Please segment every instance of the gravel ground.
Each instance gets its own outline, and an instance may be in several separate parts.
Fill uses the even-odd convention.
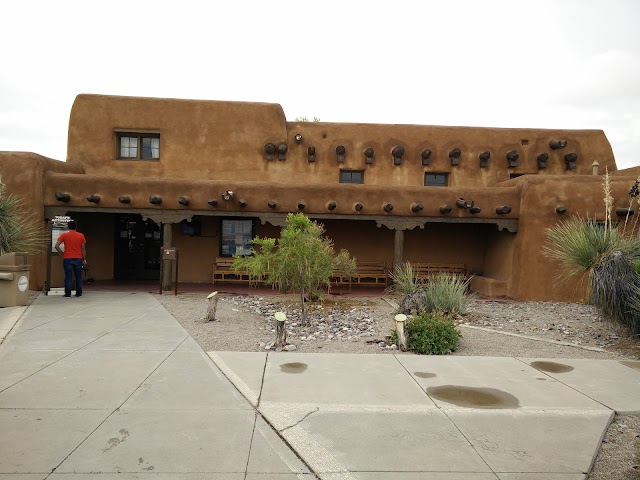
[[[394,325],[395,304],[392,298],[327,297],[321,305],[306,304],[311,326],[304,326],[300,319],[298,298],[283,295],[263,296],[221,296],[217,304],[216,321],[206,322],[206,294],[184,294],[177,296],[167,294],[156,297],[205,351],[265,351],[275,339],[275,311],[287,312],[287,340],[292,350],[303,352],[401,354],[389,342],[390,333]],[[570,303],[491,301],[474,300],[467,314],[455,320],[462,335],[458,348],[452,355],[481,356],[507,356],[551,358],[640,359],[640,341],[626,332],[600,320],[594,308],[590,305]],[[617,415],[609,428],[589,478],[595,480],[640,480],[640,415]]]

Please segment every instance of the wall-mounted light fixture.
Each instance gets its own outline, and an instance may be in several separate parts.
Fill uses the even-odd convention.
[[[355,211],[360,212],[364,209],[364,205],[362,203],[358,202],[356,203],[355,203],[353,208],[354,208]]]
[[[306,202],[302,200],[300,200],[299,202],[298,200],[297,206],[298,210],[304,210],[306,206]]]
[[[316,154],[316,150],[314,146],[309,146],[308,149],[308,162],[310,163],[314,163],[316,159],[315,154]]]
[[[245,208],[247,204],[246,200],[244,199],[239,199],[238,202],[239,207],[241,208]]]
[[[130,204],[131,200],[132,199],[128,196],[119,196],[118,199],[119,203],[126,204]]]
[[[542,153],[537,156],[538,168],[541,169],[545,169],[547,166],[547,162],[550,156],[546,153]]]
[[[265,143],[264,148],[265,156],[266,160],[270,161],[274,160],[274,155],[276,150],[276,146],[272,143]]]
[[[70,194],[66,193],[59,192],[55,192],[55,196],[56,200],[62,202],[67,203],[69,202],[71,198]]]
[[[557,214],[562,214],[566,213],[567,209],[566,207],[562,206],[558,206],[555,210]]]
[[[514,150],[510,150],[506,155],[506,157],[508,164],[508,168],[513,168],[517,167],[518,163],[519,155],[518,151]]]
[[[162,197],[159,195],[153,195],[149,197],[149,203],[153,204],[154,205],[158,205],[162,204]]]
[[[384,211],[388,213],[392,211],[393,209],[393,205],[390,203],[385,203],[383,206]]]
[[[270,209],[275,209],[277,206],[277,202],[274,200],[269,200],[267,204]]]
[[[215,199],[208,199],[207,203],[212,207],[217,207],[218,203],[219,202]]]
[[[183,206],[188,206],[190,202],[189,198],[185,196],[180,196],[178,199],[178,203]]]
[[[513,209],[509,206],[505,205],[501,206],[496,207],[496,213],[500,215],[502,215],[509,214],[512,210]]]
[[[87,201],[97,204],[100,203],[101,198],[99,195],[93,194],[89,194],[91,195],[87,196]]]
[[[421,156],[422,165],[429,165],[430,163],[430,158],[432,154],[432,150],[428,148],[427,148],[423,150],[422,149]]]
[[[337,163],[341,164],[345,162],[346,148],[342,145],[340,145],[336,147]]]
[[[488,163],[491,156],[491,154],[488,150],[483,152],[479,154],[480,168],[484,168],[488,167]]]
[[[449,156],[451,163],[451,165],[456,166],[460,164],[461,150],[458,148],[454,148],[449,152]]]
[[[476,214],[481,212],[481,208],[477,207],[473,207],[469,209],[469,212],[472,214]]]
[[[460,208],[468,209],[472,208],[474,205],[473,199],[472,201],[468,201],[460,197],[456,200],[456,206]]]
[[[576,162],[578,157],[576,153],[569,153],[564,156],[564,158],[566,166],[566,170],[572,170],[576,168]]]
[[[278,160],[286,160],[286,154],[288,150],[288,147],[286,143],[282,143],[277,146],[278,155]]]
[[[364,150],[365,164],[370,165],[374,163],[374,159],[375,151],[373,148],[369,147]]]
[[[328,210],[332,211],[336,209],[337,207],[337,203],[334,201],[329,201],[326,206]]]
[[[234,196],[234,192],[230,190],[228,190],[223,193],[222,194],[222,198],[224,201],[228,201],[232,200]]]
[[[422,211],[424,208],[422,204],[420,203],[413,203],[411,206],[411,211],[415,213]]]
[[[441,205],[439,209],[440,213],[445,214],[447,214],[451,212],[452,211],[452,207],[448,205],[444,204],[446,205]]]

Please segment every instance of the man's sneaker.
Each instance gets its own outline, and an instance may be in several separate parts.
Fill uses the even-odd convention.
[[[65,294],[64,297],[66,298],[70,298],[71,296],[71,294]]]
[[[80,294],[76,294],[75,297],[81,297],[82,295],[82,293],[78,293]]]

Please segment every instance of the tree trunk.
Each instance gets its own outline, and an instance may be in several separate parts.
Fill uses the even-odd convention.
[[[304,292],[304,288],[302,288],[301,291],[301,321],[303,325],[307,325],[307,320],[305,310]]]

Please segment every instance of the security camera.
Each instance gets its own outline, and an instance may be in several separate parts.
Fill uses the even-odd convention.
[[[233,197],[234,196],[234,192],[229,190],[222,194],[222,199],[226,201],[230,201]]]
[[[303,138],[301,134],[296,134],[294,138],[297,143],[300,143],[301,142]]]

